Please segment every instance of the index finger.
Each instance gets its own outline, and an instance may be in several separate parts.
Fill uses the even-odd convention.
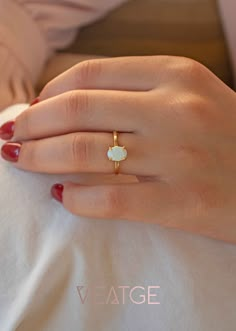
[[[97,59],[84,61],[76,65],[57,77],[45,86],[40,95],[40,100],[44,100],[71,90],[86,89],[118,90],[125,91],[148,91],[154,89],[163,77],[162,73],[166,64],[170,62],[172,58],[167,56],[148,56],[144,57],[129,57]]]

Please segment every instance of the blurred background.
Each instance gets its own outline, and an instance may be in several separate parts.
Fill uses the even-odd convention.
[[[106,56],[147,55],[173,55],[184,56],[195,59],[205,65],[227,84],[232,87],[233,82],[228,50],[217,5],[217,0],[131,0],[126,3],[111,13],[105,18],[91,25],[80,30],[74,43],[66,50],[57,55],[48,66],[46,71],[42,77],[39,84],[39,90],[49,80],[60,73],[57,69],[61,71],[66,69],[76,63],[78,58],[77,54],[86,54]]]

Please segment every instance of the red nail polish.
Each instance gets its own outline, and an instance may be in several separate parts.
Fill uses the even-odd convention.
[[[15,122],[13,121],[9,121],[5,123],[0,127],[0,138],[4,140],[9,140],[13,137],[14,131],[14,126]]]
[[[18,160],[21,147],[21,144],[19,143],[7,143],[3,145],[1,149],[1,156],[6,160],[12,162],[17,162]]]
[[[37,98],[31,102],[30,106],[32,106],[38,103],[39,103],[40,99],[38,98]]]
[[[53,185],[51,189],[51,193],[54,199],[55,199],[60,202],[64,201],[63,200],[63,194],[64,186],[61,184],[57,184]]]

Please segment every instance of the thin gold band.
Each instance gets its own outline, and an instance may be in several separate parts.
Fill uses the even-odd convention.
[[[117,131],[113,131],[113,136],[114,146],[118,146],[118,133]],[[120,162],[115,161],[114,163],[115,165],[115,174],[119,174],[119,172]]]

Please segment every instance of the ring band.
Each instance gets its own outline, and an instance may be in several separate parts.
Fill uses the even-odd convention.
[[[118,141],[118,133],[117,131],[113,131],[113,141],[114,145],[113,147],[109,147],[107,154],[109,160],[114,162],[115,170],[115,174],[119,174],[120,162],[126,159],[128,154],[126,149],[125,146],[119,146]]]
[[[114,146],[118,146],[118,134],[115,130],[113,133],[113,136]],[[117,161],[116,160],[114,164],[115,166],[115,174],[118,174],[119,172],[119,162]]]

